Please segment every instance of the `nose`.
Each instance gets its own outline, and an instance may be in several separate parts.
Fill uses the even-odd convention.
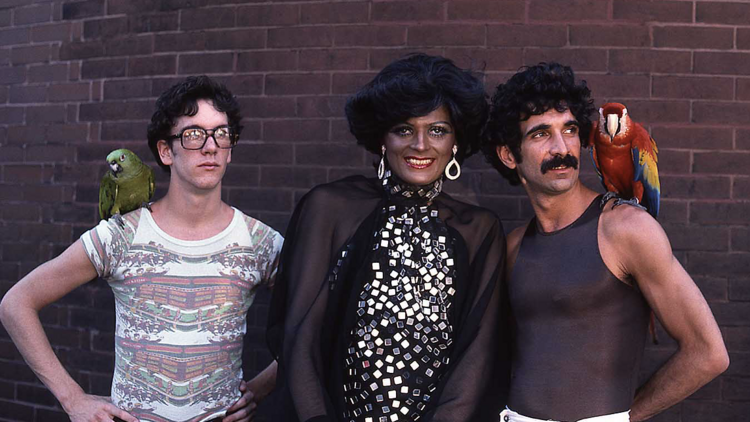
[[[207,134],[207,137],[203,147],[202,150],[203,151],[207,153],[212,153],[217,151],[218,149],[218,143],[215,138],[214,133],[214,132],[209,133],[211,134]]]
[[[426,131],[418,130],[412,140],[411,148],[416,151],[426,151],[428,148],[428,143]]]
[[[558,132],[553,134],[550,140],[551,143],[549,151],[551,155],[555,155],[566,156],[569,151],[568,146],[565,141],[565,140],[560,132]]]

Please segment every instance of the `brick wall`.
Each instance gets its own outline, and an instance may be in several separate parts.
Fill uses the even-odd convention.
[[[660,417],[661,421],[721,421],[750,419],[750,103],[750,3],[721,1],[575,0],[348,1],[134,0],[0,0],[0,295],[38,264],[55,256],[97,221],[98,182],[105,169],[104,158],[110,150],[125,146],[148,158],[144,132],[156,95],[184,76],[206,73],[224,81],[242,101],[245,131],[224,184],[224,199],[282,231],[296,200],[314,185],[355,173],[373,174],[373,158],[355,145],[343,119],[344,98],[392,60],[414,50],[450,56],[462,66],[484,67],[486,83],[493,87],[523,65],[554,60],[570,65],[591,84],[598,104],[610,99],[625,102],[634,118],[648,126],[659,143],[663,194],[662,220],[678,256],[708,299],[724,334],[733,361],[727,373]],[[107,396],[113,362],[113,297],[104,282],[95,280],[41,313],[50,341],[66,367],[87,391]],[[23,362],[5,331],[0,327],[0,420],[41,421],[67,420],[52,397]],[[495,210],[511,229],[530,215],[531,209],[521,190],[509,187],[479,156],[467,161],[462,178],[448,187],[451,192]],[[252,374],[270,361],[262,341],[268,297],[265,292],[251,310],[246,365]],[[642,373],[645,378],[676,349],[662,332],[662,345],[649,347]],[[592,186],[598,185],[586,160],[583,178]],[[163,194],[167,178],[158,170],[158,195]]]

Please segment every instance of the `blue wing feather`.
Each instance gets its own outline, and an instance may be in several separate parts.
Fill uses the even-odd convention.
[[[634,181],[642,182],[644,188],[644,192],[642,200],[642,205],[646,207],[651,215],[655,218],[658,216],[660,203],[660,183],[655,158],[651,156],[645,151],[641,152],[638,147],[633,147],[632,152],[634,171]]]

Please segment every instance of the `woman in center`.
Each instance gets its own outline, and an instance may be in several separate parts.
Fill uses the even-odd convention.
[[[506,365],[500,351],[501,278],[504,271],[505,240],[501,223],[492,212],[457,200],[442,192],[444,180],[458,178],[462,161],[478,149],[479,135],[488,111],[483,85],[472,72],[460,69],[446,58],[417,54],[393,62],[347,101],[346,112],[352,134],[365,149],[378,155],[377,177],[354,176],[314,188],[299,201],[288,227],[269,319],[269,344],[279,364],[277,387],[281,392],[281,421],[342,421],[373,422],[416,421],[496,421]]]

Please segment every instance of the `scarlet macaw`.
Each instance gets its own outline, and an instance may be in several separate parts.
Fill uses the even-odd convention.
[[[658,149],[654,140],[642,126],[631,119],[625,106],[619,103],[607,103],[599,109],[599,120],[594,122],[590,135],[591,152],[597,171],[606,190],[605,202],[613,197],[618,197],[615,205],[627,203],[644,207],[655,218],[659,215],[660,185],[657,166]]]

